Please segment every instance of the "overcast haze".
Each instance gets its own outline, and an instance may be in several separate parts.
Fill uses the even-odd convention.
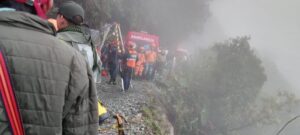
[[[283,75],[298,90],[300,86],[298,82],[300,74],[300,46],[298,38],[300,37],[300,0],[213,0],[211,7],[212,16],[209,20],[205,30],[201,39],[200,39],[202,43],[206,44],[215,40],[221,40],[226,38],[247,35],[251,35],[251,45],[261,54],[273,60]]]

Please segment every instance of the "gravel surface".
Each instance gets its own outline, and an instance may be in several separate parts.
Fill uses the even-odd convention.
[[[127,93],[122,91],[120,83],[116,85],[109,85],[104,82],[100,84],[97,84],[98,96],[107,108],[111,115],[117,113],[122,115],[129,122],[125,124],[125,135],[150,135],[152,134],[149,128],[148,129],[144,122],[141,110],[143,106],[147,105],[150,100],[151,94],[151,90],[154,90],[156,88],[153,83],[141,81],[133,81],[131,87]],[[104,122],[99,128],[99,134],[104,135],[117,135],[117,129],[112,127],[115,127],[116,121],[111,117]]]

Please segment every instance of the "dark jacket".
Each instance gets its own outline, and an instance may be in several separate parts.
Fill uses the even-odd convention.
[[[0,49],[5,55],[12,82],[13,88],[15,92],[21,115],[25,132],[26,135],[43,135],[76,134],[80,135],[89,134],[97,134],[98,119],[97,114],[97,99],[95,85],[92,79],[92,73],[81,54],[77,51],[54,36],[54,29],[48,23],[33,15],[22,12],[0,12]],[[0,100],[0,135],[9,133],[8,123],[3,109],[2,100]]]
[[[118,63],[118,59],[119,61],[118,56],[119,56],[118,52],[118,48],[116,46],[112,45],[110,45],[108,52],[107,56],[108,54],[108,61],[107,59],[108,64],[109,64],[112,65],[110,64],[117,65]]]

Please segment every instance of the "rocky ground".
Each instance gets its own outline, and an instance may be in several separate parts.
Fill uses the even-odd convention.
[[[104,82],[97,84],[98,94],[99,97],[108,109],[111,115],[118,113],[125,117],[128,122],[124,127],[126,135],[152,135],[153,133],[151,128],[146,124],[144,116],[143,109],[146,106],[150,103],[152,99],[151,99],[153,91],[157,89],[153,83],[142,81],[133,81],[131,89],[127,92],[122,92],[120,82],[116,85],[109,85]],[[104,135],[117,135],[117,129],[115,128],[116,122],[115,118],[110,117],[110,118],[106,120],[104,124],[99,127],[99,134]]]

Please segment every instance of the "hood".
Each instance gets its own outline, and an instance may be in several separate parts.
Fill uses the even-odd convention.
[[[43,20],[37,16],[28,13],[16,11],[8,11],[6,12],[0,12],[0,24],[9,26],[18,27],[31,30],[38,31],[48,34],[55,35],[55,30],[54,26],[50,24],[47,20]]]

